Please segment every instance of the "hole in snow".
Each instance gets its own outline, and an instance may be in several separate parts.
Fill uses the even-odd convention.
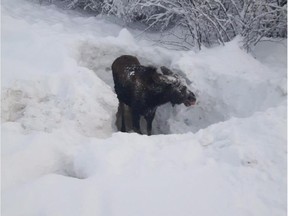
[[[256,80],[253,71],[245,71],[240,68],[236,75],[211,69],[209,62],[201,62],[197,64],[192,64],[193,68],[189,68],[190,61],[177,62],[179,63],[172,65],[176,70],[184,67],[183,72],[191,82],[189,88],[196,94],[198,102],[194,107],[186,107],[183,105],[177,105],[173,107],[169,104],[162,105],[157,110],[153,125],[152,134],[164,134],[194,132],[207,127],[212,124],[228,120],[232,117],[248,117],[257,111],[261,111],[276,105],[281,102],[284,94],[280,87],[266,79],[260,79]],[[129,47],[118,46],[111,43],[96,43],[84,42],[79,47],[78,61],[80,65],[86,67],[91,70],[114,91],[114,85],[111,68],[113,61],[118,57],[124,54],[136,55],[143,65],[155,62],[159,65],[171,66],[172,57],[160,50],[145,51],[144,49],[139,49],[129,50]],[[120,120],[116,115],[116,109],[115,114],[112,119],[114,122],[118,122],[118,129]],[[146,129],[145,122],[142,118],[141,123],[142,132]],[[260,66],[258,62],[252,62],[252,70],[255,64],[255,69]],[[117,110],[118,101],[115,96],[115,106]],[[226,61],[219,59],[220,64],[225,64]],[[251,72],[251,76],[246,75]],[[113,126],[115,131],[117,127]],[[211,61],[211,65],[215,64]]]

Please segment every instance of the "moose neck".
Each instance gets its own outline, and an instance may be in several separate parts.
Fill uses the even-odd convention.
[[[149,95],[147,103],[149,106],[150,107],[156,107],[162,105],[171,101],[171,96],[169,92],[170,91],[168,91],[162,90],[164,91],[157,92],[150,95]]]

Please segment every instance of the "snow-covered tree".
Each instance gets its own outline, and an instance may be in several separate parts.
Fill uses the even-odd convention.
[[[85,10],[89,10],[110,15],[116,16],[121,19],[127,24],[134,23],[141,23],[144,31],[155,31],[167,36],[157,42],[178,47],[182,49],[189,49],[196,46],[200,49],[203,45],[208,47],[217,44],[223,44],[231,40],[238,35],[243,36],[243,46],[247,49],[256,44],[264,38],[287,37],[287,0],[211,0],[135,0],[65,0],[68,8],[81,8]],[[171,39],[169,42],[167,38]]]

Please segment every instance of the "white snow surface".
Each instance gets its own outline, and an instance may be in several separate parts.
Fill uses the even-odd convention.
[[[53,6],[45,6],[22,0],[1,0],[2,18],[1,44],[2,78],[1,82],[2,184],[2,216],[9,216],[123,216],[192,216],[282,216],[286,215],[287,167],[286,127],[287,121],[287,80],[286,71],[287,65],[286,42],[278,43],[264,42],[259,44],[250,55],[239,46],[240,37],[223,46],[194,52],[168,50],[154,45],[150,42],[136,39],[133,32],[96,17],[88,17],[69,11],[63,11]],[[153,125],[153,136],[116,132],[115,117],[118,104],[110,68],[113,60],[123,54],[133,54],[145,65],[163,65],[181,72],[191,81],[189,88],[197,94],[198,103],[192,107],[164,105],[158,108]]]

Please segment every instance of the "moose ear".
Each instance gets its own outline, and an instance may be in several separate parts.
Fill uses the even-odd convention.
[[[171,70],[164,66],[161,66],[160,68],[163,74],[166,75],[173,75],[174,74]]]
[[[152,78],[155,83],[160,84],[168,83],[170,81],[166,78],[168,77],[162,74],[161,74],[156,73],[152,75]]]

